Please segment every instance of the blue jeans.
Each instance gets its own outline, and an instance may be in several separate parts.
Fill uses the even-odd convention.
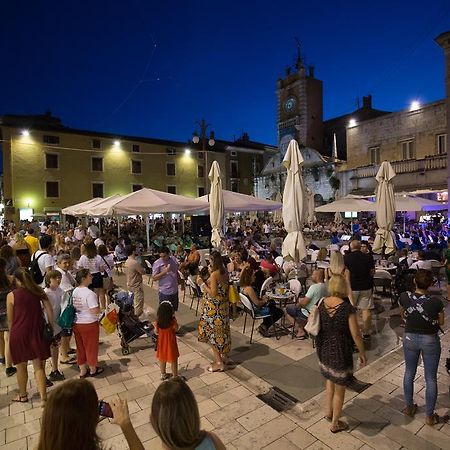
[[[426,415],[431,417],[434,412],[437,396],[437,373],[441,352],[441,344],[438,334],[426,335],[411,333],[405,333],[403,342],[403,346],[405,359],[404,390],[405,401],[408,408],[412,408],[413,404],[414,380],[416,373],[419,357],[422,354],[424,369],[426,389],[425,395],[426,403]]]

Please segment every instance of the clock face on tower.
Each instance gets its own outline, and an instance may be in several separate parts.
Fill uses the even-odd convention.
[[[284,106],[285,111],[289,113],[293,111],[296,105],[296,98],[291,96],[285,101]]]

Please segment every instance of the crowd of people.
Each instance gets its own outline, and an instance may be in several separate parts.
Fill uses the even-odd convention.
[[[159,305],[153,326],[158,337],[156,356],[160,364],[161,379],[172,383],[161,385],[161,399],[177,394],[186,398],[182,408],[190,409],[195,401],[178,370],[177,321],[176,316],[179,306],[179,288],[197,287],[203,298],[198,326],[198,340],[211,348],[210,372],[225,371],[230,365],[231,335],[230,322],[237,314],[236,283],[241,293],[249,299],[256,315],[264,317],[258,331],[269,338],[281,321],[289,322],[298,340],[309,338],[305,328],[314,307],[319,309],[321,328],[315,340],[320,368],[326,380],[327,402],[326,418],[331,422],[330,429],[333,434],[349,428],[341,419],[346,386],[353,382],[353,351],[358,351],[361,364],[366,364],[365,342],[371,339],[375,262],[370,248],[377,228],[373,221],[355,221],[341,225],[319,223],[313,231],[326,236],[326,241],[311,240],[308,251],[316,266],[310,277],[305,262],[284,261],[279,252],[284,233],[282,226],[270,220],[240,218],[229,221],[222,251],[211,251],[204,266],[197,244],[170,221],[160,220],[152,225],[152,263],[144,261],[144,223],[139,219],[124,220],[118,232],[116,223],[104,223],[101,230],[94,222],[63,231],[55,224],[29,224],[17,232],[12,226],[2,234],[0,245],[0,362],[4,364],[7,376],[17,375],[18,394],[12,401],[25,403],[29,401],[27,389],[27,362],[32,361],[36,383],[44,411],[40,448],[58,448],[45,443],[63,441],[65,430],[61,427],[62,436],[52,436],[44,431],[46,421],[58,412],[57,397],[71,396],[69,381],[52,391],[47,405],[47,387],[64,380],[61,365],[78,364],[80,380],[74,380],[73,389],[86,399],[86,419],[96,394],[85,378],[99,376],[105,369],[98,364],[100,327],[98,319],[110,301],[109,294],[114,285],[113,267],[124,262],[127,288],[133,295],[134,314],[138,317],[144,314],[143,276],[151,268],[152,279],[157,284]],[[450,286],[450,253],[447,227],[438,226],[424,230],[411,225],[406,233],[394,233],[398,251],[388,257],[399,266],[413,272],[415,284],[412,290],[401,292],[398,300],[406,325],[403,343],[406,366],[404,386],[406,406],[403,413],[413,416],[418,408],[413,401],[413,383],[420,354],[424,361],[426,385],[426,422],[433,426],[439,419],[434,412],[437,394],[437,368],[440,356],[439,330],[443,323],[443,303],[427,291],[435,280],[428,260],[442,261]],[[180,442],[198,443],[196,448],[222,448],[216,436],[201,431],[194,416],[178,430],[165,423],[169,414],[161,404],[154,404],[151,417],[152,425],[169,448]],[[295,303],[284,308],[267,295],[273,283],[299,279],[301,287],[296,294]],[[141,448],[127,416],[126,404],[119,402],[111,405],[116,421],[122,428],[131,448]],[[59,326],[58,317],[71,304],[74,310],[73,326],[66,328]],[[94,429],[87,427],[85,437],[100,446]],[[44,362],[51,359],[51,372],[46,376]],[[357,314],[361,315],[362,327],[358,325]],[[341,240],[348,233],[350,241]]]

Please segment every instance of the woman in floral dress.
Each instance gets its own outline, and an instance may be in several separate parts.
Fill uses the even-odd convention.
[[[212,372],[223,371],[226,362],[226,358],[231,348],[231,342],[229,316],[228,283],[228,273],[223,264],[222,256],[217,252],[212,253],[212,272],[206,284],[200,277],[196,280],[205,294],[205,299],[203,312],[198,325],[198,341],[210,344],[213,355],[213,363],[208,367],[208,371]]]

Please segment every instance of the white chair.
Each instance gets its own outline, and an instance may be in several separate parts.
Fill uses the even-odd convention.
[[[388,271],[381,269],[376,269],[374,276],[374,288],[378,287],[382,287],[384,292],[386,292],[386,290],[389,290],[389,294],[392,300],[392,289],[393,277]]]
[[[245,313],[243,332],[245,335],[245,332],[247,316],[249,314],[252,319],[252,326],[250,338],[250,343],[251,345],[254,328],[255,321],[261,319],[261,320],[268,317],[271,317],[270,314],[264,315],[256,315],[256,314],[253,303],[251,301],[247,296],[241,293],[239,295],[241,304],[243,305]]]
[[[300,294],[302,291],[302,286],[299,280],[297,279],[292,279],[290,280],[289,281],[289,289],[293,292],[295,293],[295,300],[297,300],[300,295]]]
[[[150,262],[146,259],[144,260],[145,264],[148,269],[149,269],[148,278],[148,282],[147,282],[149,285],[153,286],[152,271],[152,266]],[[150,284],[150,280],[151,280],[151,284]]]
[[[282,256],[278,256],[275,258],[275,262],[279,268],[282,268],[284,261],[284,260]]]
[[[197,301],[196,310],[195,314],[197,317],[198,313],[199,304],[203,296],[203,295],[200,288],[192,279],[188,277],[187,280],[187,285],[189,286],[191,298],[191,302],[190,309],[192,309],[194,301]]]
[[[260,293],[260,297],[262,297],[264,292],[267,290],[268,286],[272,283],[273,279],[272,277],[268,277],[263,283],[261,287]]]

